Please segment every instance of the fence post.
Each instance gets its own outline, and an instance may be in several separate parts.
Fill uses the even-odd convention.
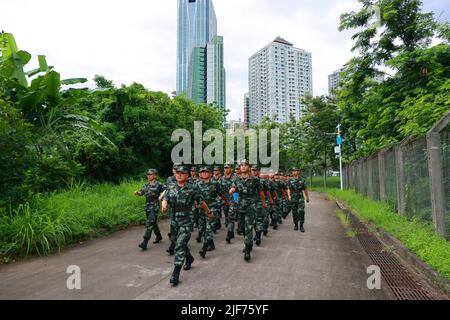
[[[369,158],[367,160],[367,169],[368,181],[367,194],[368,198],[373,199],[374,199],[373,180],[373,175],[372,160],[373,159]]]
[[[395,156],[396,174],[397,196],[397,202],[398,212],[403,215],[406,213],[405,184],[403,165],[403,157],[402,144],[400,144],[395,147]]]
[[[431,197],[432,213],[432,219],[436,230],[440,235],[446,236],[447,232],[445,218],[445,210],[444,189],[443,187],[444,183],[443,179],[444,175],[442,162],[441,159],[441,147],[440,134],[435,132],[428,132],[427,137],[428,165],[429,171],[429,181]]]
[[[385,152],[380,152],[378,155],[378,168],[379,182],[380,190],[379,188],[380,196],[380,200],[383,201],[386,199],[385,174],[386,174],[385,170],[386,168],[385,165]]]

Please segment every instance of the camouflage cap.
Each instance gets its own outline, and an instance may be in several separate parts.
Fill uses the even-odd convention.
[[[147,175],[149,175],[156,174],[157,176],[158,172],[156,169],[150,169],[147,171]]]
[[[187,166],[181,164],[177,166],[175,170],[177,171],[175,172],[188,173],[189,173],[189,170]]]
[[[192,171],[197,172],[198,170],[199,169],[195,166],[192,166],[191,169],[191,173]]]
[[[214,171],[220,171],[221,169],[221,167],[219,166],[214,166]]]
[[[295,167],[290,170],[292,171],[299,171],[301,170],[297,167]]]
[[[239,163],[241,166],[247,164],[245,165],[249,165],[249,161],[246,159],[244,159],[239,162]]]
[[[259,166],[255,165],[252,165],[251,170],[253,170],[260,171],[260,170]]]
[[[175,169],[175,170],[180,166],[183,164],[179,163],[174,163],[173,165],[173,169]]]
[[[199,172],[211,172],[211,170],[208,166],[204,166],[200,168]]]
[[[226,163],[224,167],[225,168],[232,168],[233,165],[230,163]]]

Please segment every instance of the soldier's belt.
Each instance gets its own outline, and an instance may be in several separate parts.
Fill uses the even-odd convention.
[[[192,207],[185,207],[181,208],[174,208],[173,211],[174,213],[181,212],[188,212],[192,211]]]

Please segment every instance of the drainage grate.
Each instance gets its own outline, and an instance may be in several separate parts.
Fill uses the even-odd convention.
[[[399,300],[433,300],[432,295],[417,282],[400,262],[392,253],[383,251],[383,245],[376,237],[372,235],[364,224],[352,217],[351,216],[352,225],[352,229],[357,232],[357,237],[362,246],[375,265],[379,266],[383,277],[395,296]]]

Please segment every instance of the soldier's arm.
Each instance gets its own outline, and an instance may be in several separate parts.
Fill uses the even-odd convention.
[[[203,209],[207,216],[209,220],[213,220],[214,219],[214,215],[213,214],[210,210],[208,206],[204,200],[201,204],[201,208]]]
[[[303,191],[305,195],[306,201],[308,204],[310,200],[309,199],[309,195],[308,190],[305,186],[305,189]]]
[[[167,190],[164,190],[160,195],[158,199],[159,201],[163,201],[164,196],[165,197]]]
[[[134,194],[136,196],[142,196],[144,194],[145,186],[139,191],[135,191]]]
[[[267,204],[265,195],[263,190],[260,190],[259,192],[264,208],[267,208]]]
[[[292,200],[291,194],[292,195],[290,188],[287,189],[288,199],[289,201],[293,201]]]
[[[272,206],[273,204],[273,199],[271,194],[270,191],[267,190],[266,193],[268,200],[269,198],[269,202]]]
[[[166,194],[166,190],[165,190],[160,197],[161,198],[162,196],[162,203],[161,207],[162,213],[166,213],[168,208],[168,203]]]

